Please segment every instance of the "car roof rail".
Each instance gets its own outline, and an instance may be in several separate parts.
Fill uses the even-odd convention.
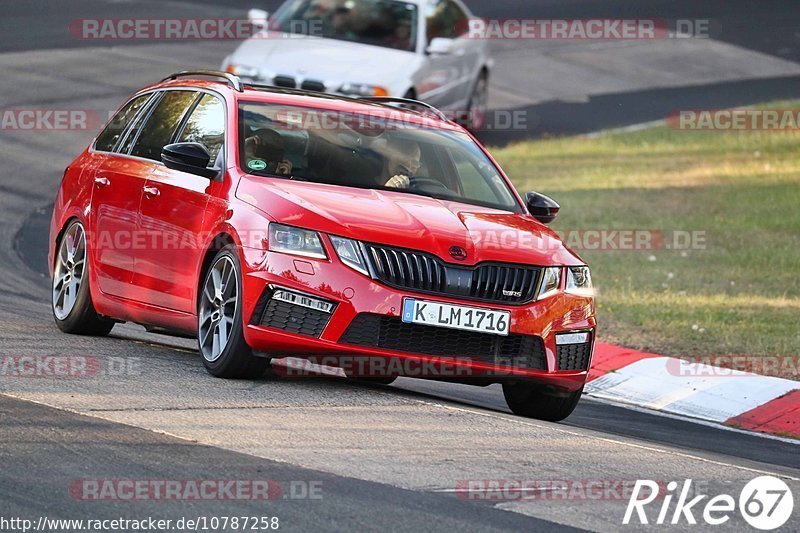
[[[203,76],[221,78],[226,80],[229,86],[239,92],[243,92],[243,86],[241,81],[238,76],[225,72],[210,70],[193,70],[189,71],[183,71],[171,74],[171,75],[161,80],[163,82],[176,79],[180,77],[192,77]]]
[[[434,106],[425,102],[413,99],[396,97],[382,96],[368,96],[364,97],[360,97],[357,99],[385,105],[398,104],[403,104],[421,107],[433,113],[438,118],[446,122],[452,122],[452,120],[444,113]],[[410,109],[414,111],[418,110]]]
[[[403,104],[420,108],[433,113],[437,118],[446,122],[454,122],[447,115],[437,108],[425,102],[407,98],[371,96],[363,97],[354,97],[309,90],[276,86],[275,85],[246,82],[243,86],[258,90],[262,90],[279,93],[335,99],[343,99],[355,102],[371,103],[380,105],[389,106],[392,104]],[[402,108],[406,111],[421,115],[425,115],[421,110],[410,108]]]
[[[245,87],[263,91],[285,94],[292,94],[302,96],[308,96],[335,99],[348,98],[342,96],[324,92],[279,86],[261,83],[247,82],[243,84]]]

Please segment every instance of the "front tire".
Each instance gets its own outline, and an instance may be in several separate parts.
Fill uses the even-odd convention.
[[[257,378],[263,375],[268,365],[268,359],[255,357],[250,347],[246,344],[243,333],[242,306],[242,283],[240,265],[235,245],[228,245],[221,249],[212,260],[204,275],[198,300],[198,342],[204,365],[208,372],[216,377],[234,379],[248,379]]]
[[[464,121],[464,125],[470,132],[475,133],[483,129],[487,125],[488,103],[488,89],[489,81],[488,72],[484,70],[479,75],[473,87]]]
[[[517,415],[546,421],[557,422],[565,419],[572,413],[581,397],[583,389],[573,392],[554,392],[543,389],[540,385],[523,382],[511,382],[503,384],[503,392],[507,403],[512,412]]]
[[[62,332],[82,335],[105,336],[113,329],[115,322],[101,317],[97,314],[92,301],[89,283],[90,268],[87,250],[85,229],[80,221],[74,220],[68,225],[59,241],[53,272],[51,306],[56,325]]]

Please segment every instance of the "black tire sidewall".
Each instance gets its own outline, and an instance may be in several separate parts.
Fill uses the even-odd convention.
[[[97,316],[91,299],[90,280],[91,267],[90,252],[86,235],[86,226],[79,220],[74,220],[66,226],[57,245],[54,261],[58,261],[63,240],[73,226],[80,224],[84,233],[86,255],[83,274],[74,306],[65,319],[59,319],[56,315],[52,296],[55,268],[53,268],[53,274],[50,278],[51,311],[57,327],[62,331],[68,333],[81,333],[90,329],[96,329],[100,326],[110,325],[109,332],[114,322],[102,323]]]
[[[488,99],[489,79],[488,71],[481,71],[472,88],[469,101],[467,107],[466,118],[466,122],[468,122],[467,129],[473,133],[478,131],[485,126],[486,120],[486,116],[482,117],[479,122],[476,117],[472,116],[472,109],[473,101],[476,95],[476,92],[482,81],[485,85],[484,90]]]
[[[557,392],[549,391],[541,385],[536,383],[514,382],[503,384],[503,391],[507,404],[514,414],[531,418],[550,421],[559,421],[568,417],[576,407],[583,393],[583,387],[573,392]]]
[[[203,274],[202,281],[198,291],[197,306],[198,333],[197,337],[199,350],[205,367],[213,375],[220,377],[230,377],[242,374],[244,365],[242,361],[254,357],[250,348],[245,341],[243,331],[243,285],[241,264],[234,245],[227,245],[216,254]],[[237,311],[235,315],[230,339],[220,355],[215,361],[209,361],[203,356],[200,341],[199,320],[203,290],[214,267],[222,257],[229,257],[233,262],[235,268],[237,281]]]

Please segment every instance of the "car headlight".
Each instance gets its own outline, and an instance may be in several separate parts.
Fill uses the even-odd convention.
[[[269,251],[276,252],[286,253],[316,258],[326,259],[327,255],[322,245],[320,237],[317,232],[270,222],[269,227]]]
[[[339,88],[339,92],[346,95],[361,96],[389,96],[388,90],[383,87],[357,83],[345,83]]]
[[[543,269],[543,278],[537,298],[537,300],[540,300],[556,293],[559,289],[561,283],[562,267],[548,267]]]
[[[592,284],[589,267],[585,266],[578,267],[568,267],[566,270],[566,283],[565,292],[566,292],[583,296],[589,296],[593,295]]]
[[[259,77],[259,72],[258,68],[254,67],[244,66],[246,65],[229,64],[226,69],[226,72],[239,76],[247,78],[254,78],[254,79]]]
[[[339,258],[344,264],[365,275],[369,276],[369,272],[358,242],[353,240],[334,236],[329,237]]]

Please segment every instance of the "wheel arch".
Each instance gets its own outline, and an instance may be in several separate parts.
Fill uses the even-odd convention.
[[[228,227],[217,231],[206,245],[200,261],[195,289],[195,304],[199,302],[200,293],[202,284],[207,271],[217,253],[225,247],[231,245],[240,246],[239,242],[233,236],[234,233]]]

